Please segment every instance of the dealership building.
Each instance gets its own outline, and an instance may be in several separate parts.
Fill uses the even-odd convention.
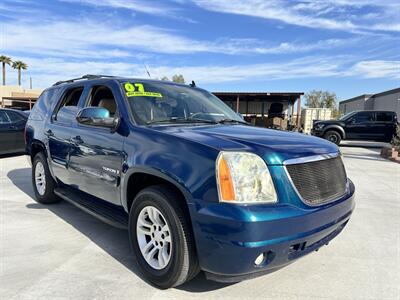
[[[345,114],[353,111],[368,110],[376,110],[395,111],[399,117],[400,115],[400,88],[396,88],[394,89],[375,94],[365,94],[348,99],[340,102],[339,105],[339,110],[341,114]]]

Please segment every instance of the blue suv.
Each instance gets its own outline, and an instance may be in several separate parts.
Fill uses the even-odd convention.
[[[95,75],[87,75],[79,78],[58,82],[43,92],[30,115],[26,127],[27,152],[32,163],[32,181],[37,201],[44,204],[53,204],[63,199],[116,227],[128,229],[129,239],[142,273],[147,280],[161,288],[178,286],[191,279],[201,270],[208,279],[226,282],[235,282],[277,270],[330,242],[346,225],[354,208],[354,185],[347,177],[338,147],[330,142],[311,136],[250,126],[237,114],[212,94],[191,84],[185,85],[170,82]]]

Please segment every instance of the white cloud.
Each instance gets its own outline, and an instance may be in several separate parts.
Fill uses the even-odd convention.
[[[139,0],[78,0],[62,0],[60,1],[69,2],[97,6],[106,7],[110,7],[118,9],[124,9],[132,11],[144,13],[154,15],[165,16],[169,16],[176,13],[178,9],[171,7],[167,6],[160,3],[154,3],[153,1]]]
[[[253,80],[263,81],[276,80],[314,78],[335,78],[339,77],[376,78],[383,78],[389,80],[395,80],[399,78],[400,61],[363,61],[347,65],[346,57],[305,57],[284,62],[272,62],[257,64],[247,64],[186,66],[160,65],[148,64],[152,78],[160,78],[164,76],[171,78],[173,74],[183,74],[187,81],[195,80],[198,85],[232,82],[243,82]],[[68,61],[52,58],[42,59],[27,57],[15,57],[28,63],[29,69],[22,74],[26,86],[29,76],[33,76],[34,86],[46,87],[59,80],[81,76],[85,74],[108,74],[128,77],[147,78],[147,74],[143,65],[136,63],[109,62],[89,61],[84,62],[76,61]],[[16,77],[8,75],[9,79]]]
[[[89,20],[47,22],[36,24],[17,22],[6,23],[3,30],[2,39],[2,50],[6,52],[13,52],[17,49],[18,53],[25,52],[30,55],[35,54],[53,57],[88,58],[93,59],[103,59],[129,57],[143,57],[143,52],[162,53],[167,54],[196,53],[203,52],[228,54],[232,55],[239,54],[273,54],[296,53],[328,49],[354,44],[356,40],[344,39],[331,39],[316,41],[312,43],[303,43],[296,41],[290,42],[275,43],[253,39],[237,39],[223,38],[213,41],[191,39],[180,35],[176,32],[166,30],[156,27],[145,25],[120,28],[109,24],[99,24]],[[24,45],[23,50],[20,45]]]
[[[363,30],[372,31],[378,30],[389,31],[400,31],[400,24],[398,20],[400,5],[398,1],[369,1],[365,0],[357,1],[343,0],[336,1],[330,0],[326,1],[318,0],[291,1],[285,0],[233,0],[229,1],[221,0],[191,0],[199,6],[205,9],[212,11],[257,17],[268,19],[281,21],[288,24],[313,28],[339,30],[358,32]],[[356,18],[361,17],[365,12],[360,9],[365,6],[373,7],[379,14],[379,18],[366,21],[362,23],[350,16],[355,13]]]
[[[379,78],[396,79],[400,79],[400,61],[371,60],[369,61],[361,61],[357,63],[344,74],[348,76],[353,76],[369,78]]]

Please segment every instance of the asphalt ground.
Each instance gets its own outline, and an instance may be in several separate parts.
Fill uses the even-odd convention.
[[[355,145],[341,148],[348,175],[356,185],[356,210],[344,231],[327,246],[274,273],[255,279],[234,284],[224,284],[207,281],[203,274],[181,287],[165,290],[159,290],[143,280],[129,246],[127,232],[108,226],[64,201],[55,205],[45,206],[35,202],[31,182],[31,169],[24,156],[10,156],[0,158],[0,299],[211,299],[400,299],[400,164],[379,158],[379,148],[365,148]]]

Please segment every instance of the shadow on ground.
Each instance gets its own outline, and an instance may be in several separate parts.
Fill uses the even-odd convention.
[[[60,203],[48,205],[44,205],[36,202],[30,203],[25,206],[29,209],[47,209],[71,225],[114,258],[138,276],[144,280],[142,275],[139,270],[136,259],[130,248],[128,235],[127,231],[115,228],[108,225],[85,213],[69,203],[65,201],[61,201]],[[201,273],[191,281],[176,288],[182,290],[199,293],[220,289],[232,284],[214,282],[206,280],[204,273]],[[10,171],[7,176],[13,183],[17,187],[27,195],[34,201],[35,199],[31,181],[31,168],[23,168]]]

